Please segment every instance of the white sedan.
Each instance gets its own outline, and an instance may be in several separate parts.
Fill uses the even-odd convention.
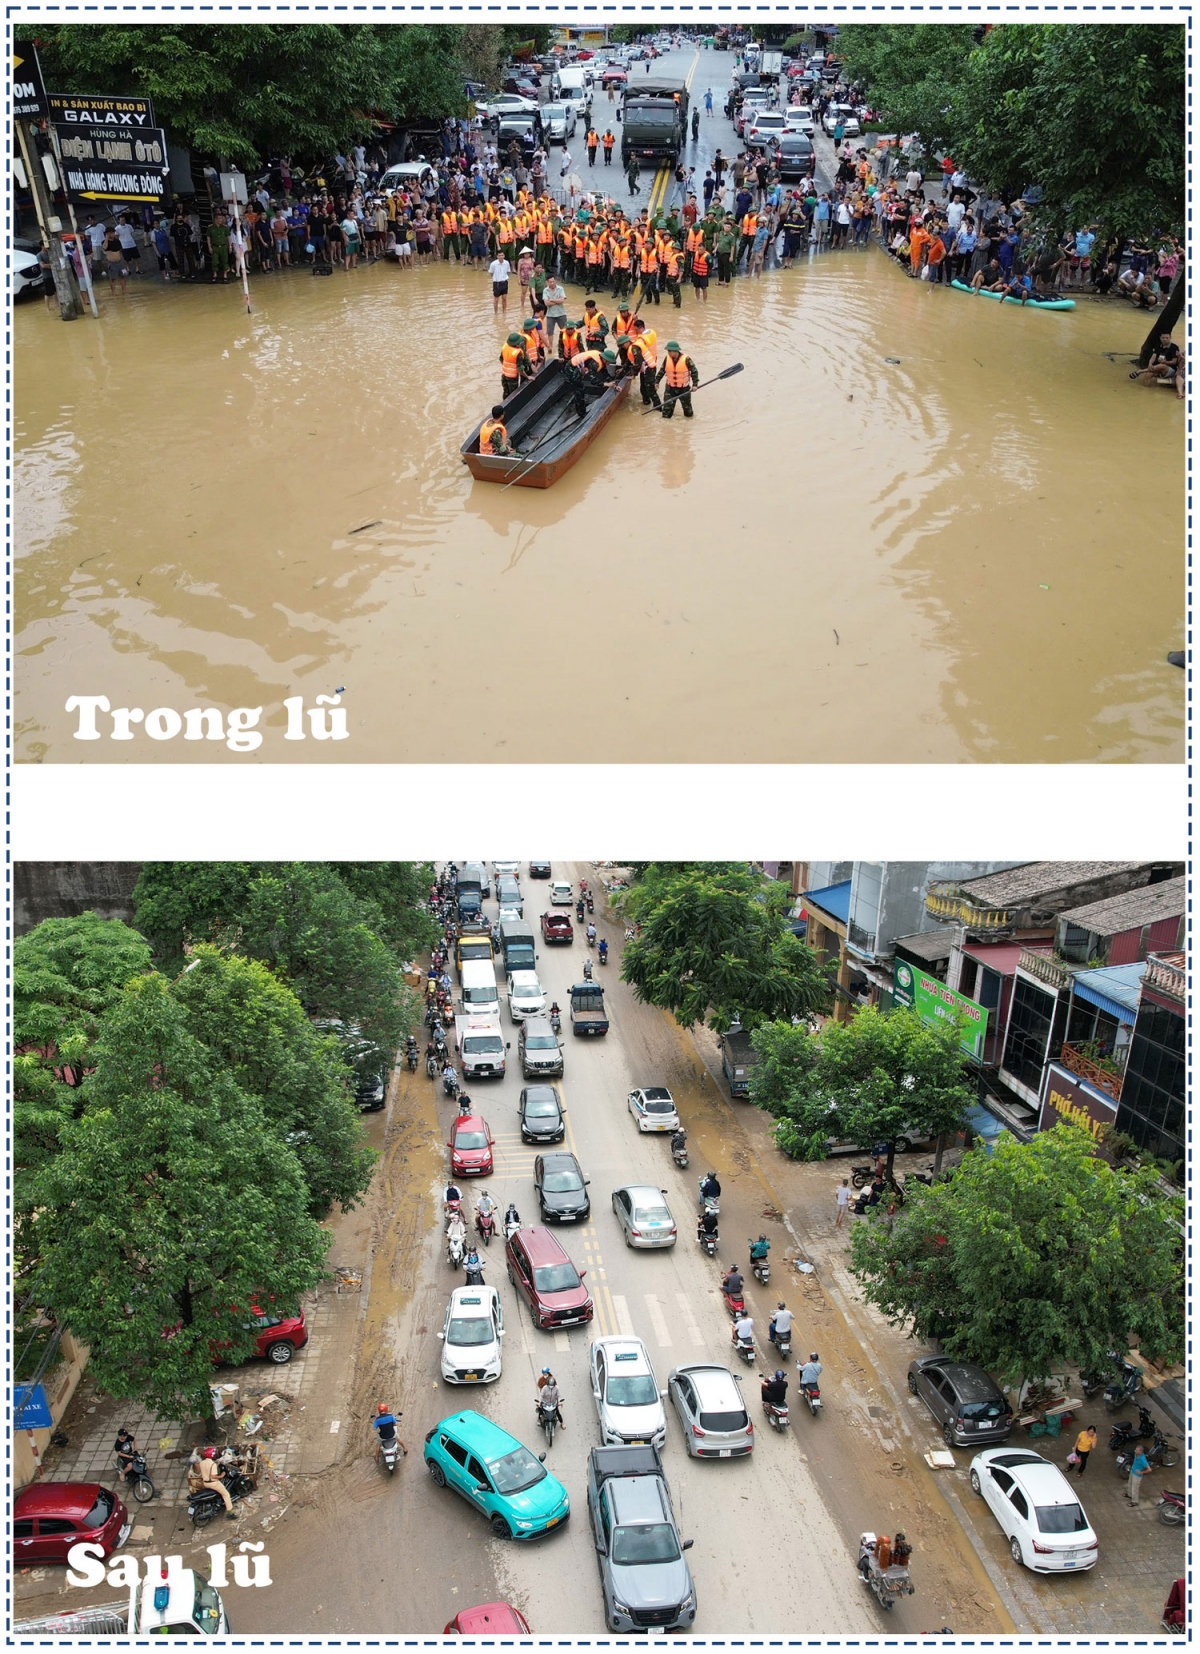
[[[1098,1559],[1098,1540],[1070,1483],[1056,1465],[1029,1450],[998,1447],[982,1451],[971,1461],[970,1486],[986,1500],[1008,1540],[1013,1560],[1036,1572],[1083,1571],[1094,1567]]]
[[[812,109],[804,105],[793,105],[788,107],[784,113],[784,132],[799,132],[810,137],[814,136],[815,125]]]
[[[590,1372],[593,1397],[598,1416],[603,1445],[652,1444],[662,1447],[666,1438],[666,1420],[663,1400],[667,1391],[659,1390],[645,1345],[636,1337],[613,1336],[594,1340],[591,1347]]]
[[[671,1093],[664,1087],[648,1087],[630,1091],[628,1098],[628,1106],[642,1132],[673,1132],[679,1129],[680,1121]]]
[[[438,1336],[442,1343],[441,1374],[443,1381],[453,1384],[490,1383],[500,1378],[502,1367],[501,1344],[504,1334],[502,1307],[496,1289],[485,1286],[465,1286],[454,1289],[446,1314],[444,1329]]]
[[[516,94],[500,93],[476,104],[477,112],[483,116],[485,120],[495,119],[506,115],[537,114],[540,106],[537,101]]]
[[[536,973],[532,971],[514,971],[509,980],[508,1006],[512,1020],[516,1023],[531,1017],[544,1015],[546,1008],[546,996]]]
[[[848,138],[860,135],[860,122],[851,106],[831,105],[823,118],[822,124],[825,133],[832,138],[839,124],[843,127],[843,135]]]

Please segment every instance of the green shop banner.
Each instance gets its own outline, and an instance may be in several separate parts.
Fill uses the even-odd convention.
[[[915,1008],[922,1020],[931,1024],[947,1021],[960,1021],[962,1048],[977,1061],[981,1061],[986,1031],[987,1009],[952,990],[935,977],[902,960],[894,962],[893,997],[897,1003]]]

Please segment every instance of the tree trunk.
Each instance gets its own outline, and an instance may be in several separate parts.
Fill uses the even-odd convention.
[[[933,1170],[933,1174],[935,1178],[940,1175],[945,1146],[946,1134],[940,1133],[937,1140],[935,1159]]]
[[[1182,257],[1165,306],[1161,312],[1156,314],[1142,347],[1138,360],[1139,367],[1143,369],[1149,365],[1151,355],[1157,349],[1160,333],[1172,331],[1182,313],[1186,294],[1186,273],[1184,261]]]

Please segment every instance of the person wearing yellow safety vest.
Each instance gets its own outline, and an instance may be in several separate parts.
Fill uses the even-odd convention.
[[[639,316],[633,323],[633,343],[634,361],[639,374],[639,382],[643,405],[661,407],[661,401],[656,384],[656,374],[658,362],[656,333],[648,328]]]
[[[656,375],[656,384],[666,380],[667,392],[662,404],[662,416],[667,419],[673,418],[675,402],[679,400],[686,418],[693,417],[691,389],[699,383],[699,373],[691,357],[683,354],[681,345],[676,341],[669,341],[667,348],[667,353]]]
[[[533,372],[526,350],[526,342],[522,333],[514,332],[509,334],[500,354],[502,377],[502,400],[506,400],[519,389],[523,378],[531,377]]]
[[[481,455],[506,456],[515,455],[516,451],[509,443],[507,430],[503,421],[503,404],[495,404],[492,409],[490,418],[484,421],[480,428],[479,437],[479,451]]]

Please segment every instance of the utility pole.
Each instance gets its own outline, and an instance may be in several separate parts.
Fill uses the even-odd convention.
[[[37,122],[48,119],[49,110],[35,47],[32,43],[11,42],[9,53],[9,90],[12,114],[39,224],[49,248],[51,269],[59,304],[61,318],[66,322],[83,315],[83,307],[73,267],[62,245],[62,223],[55,213],[35,135]]]

